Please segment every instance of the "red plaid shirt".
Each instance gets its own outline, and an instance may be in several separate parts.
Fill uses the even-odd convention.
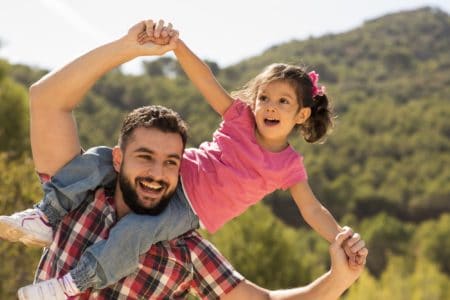
[[[216,248],[196,232],[190,232],[174,240],[162,242],[153,245],[147,253],[141,256],[139,268],[132,274],[109,287],[101,290],[90,290],[72,299],[184,299],[189,292],[193,292],[203,299],[218,299],[221,295],[230,291],[242,280],[242,276],[234,270],[227,260],[220,254]],[[54,239],[50,247],[45,249],[36,274],[36,282],[62,276],[68,272],[75,266],[84,250],[89,246],[97,241],[108,238],[109,229],[117,223],[113,198],[105,195],[104,189],[98,189],[93,201],[87,201],[64,218],[55,234]]]

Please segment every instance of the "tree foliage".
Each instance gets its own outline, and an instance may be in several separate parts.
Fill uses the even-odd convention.
[[[368,271],[346,295],[345,299],[449,299],[450,251],[450,184],[450,26],[450,16],[434,7],[392,14],[366,22],[360,27],[342,34],[331,34],[274,46],[259,55],[223,69],[213,62],[207,62],[227,90],[237,89],[272,62],[283,62],[303,64],[318,71],[337,112],[337,126],[324,144],[311,145],[294,136],[290,143],[304,155],[310,183],[315,194],[342,224],[349,224],[362,234],[369,247]],[[303,222],[297,209],[286,192],[277,192],[265,198],[266,206],[258,205],[226,226],[213,236],[208,236],[245,276],[263,286],[274,288],[293,286],[305,283],[328,268],[327,244]],[[162,104],[177,110],[190,125],[189,146],[196,146],[209,138],[221,120],[196,91],[174,59],[164,57],[144,64],[145,74],[128,75],[117,69],[107,74],[94,86],[76,112],[83,147],[115,144],[123,114],[136,107],[149,104]],[[21,65],[10,65],[5,59],[0,62],[0,214],[7,214],[31,206],[41,195],[29,156],[27,88],[47,71]],[[1,271],[0,299],[12,299],[18,287],[31,282],[40,251],[0,242]]]
[[[33,164],[29,155],[11,161],[8,153],[0,153],[0,210],[1,214],[8,214],[31,207],[40,198],[41,194],[37,178],[34,172]],[[34,273],[41,253],[40,249],[27,248],[20,244],[13,244],[0,240],[0,259],[1,263],[0,274],[0,299],[16,299],[15,295],[18,288],[32,282],[34,277]]]
[[[28,141],[28,106],[25,88],[13,80],[9,77],[1,74],[6,74],[10,67],[7,62],[0,60],[0,142],[0,152],[9,152],[13,157],[21,154],[28,149],[29,142]]]

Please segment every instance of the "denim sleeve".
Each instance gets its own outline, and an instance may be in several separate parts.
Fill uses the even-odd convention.
[[[139,265],[139,256],[147,252],[153,244],[162,241],[173,239],[189,231],[199,227],[199,222],[197,217],[193,212],[182,191],[181,182],[177,187],[176,192],[163,212],[154,216],[130,213],[125,216],[111,229],[107,240],[102,240],[88,247],[81,257],[76,267],[70,272],[78,287],[82,291],[90,287],[99,288],[103,288],[114,283],[135,271]]]
[[[100,186],[109,186],[115,183],[116,173],[112,164],[112,148],[102,146],[100,147],[95,147],[76,157],[67,164],[54,175],[51,180],[43,184],[44,196],[42,200],[37,206],[48,218],[53,227],[56,227],[64,216],[71,211],[75,209],[84,201],[88,199],[93,199],[93,191]]]

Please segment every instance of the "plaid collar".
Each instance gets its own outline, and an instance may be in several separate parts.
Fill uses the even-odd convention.
[[[202,298],[211,299],[216,299],[222,294],[230,290],[243,279],[209,242],[205,240],[196,232],[190,232],[176,239],[159,243],[151,247],[150,251],[139,258],[140,266],[135,272],[113,285],[101,290],[91,290],[70,299],[184,299],[189,291],[193,291]],[[95,194],[93,201],[86,201],[78,208],[65,217],[55,233],[54,240],[50,247],[45,249],[36,273],[36,282],[62,276],[71,270],[76,264],[87,247],[100,240],[107,239],[110,228],[117,222],[113,197],[105,194],[104,189],[98,189]]]

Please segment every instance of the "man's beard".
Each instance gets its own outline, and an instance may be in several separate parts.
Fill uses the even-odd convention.
[[[118,175],[118,179],[123,198],[124,201],[127,205],[133,212],[138,214],[157,215],[161,213],[167,206],[169,202],[175,191],[173,191],[167,194],[162,196],[160,200],[156,206],[148,208],[143,206],[139,203],[139,198],[137,194],[136,190],[133,186],[123,170],[123,163],[121,169]]]

